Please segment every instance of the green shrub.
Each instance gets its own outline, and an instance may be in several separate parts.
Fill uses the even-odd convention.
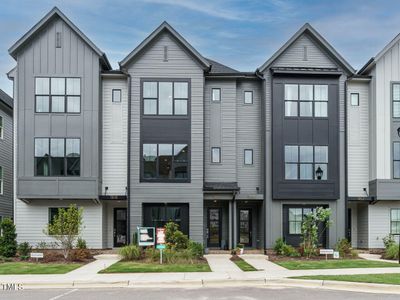
[[[399,245],[395,243],[393,243],[386,249],[384,254],[382,258],[395,260],[399,259]]]
[[[188,247],[191,253],[193,258],[202,258],[204,253],[204,248],[202,244],[200,243],[195,242],[191,240],[189,240]]]
[[[168,222],[165,226],[166,240],[167,248],[179,250],[187,249],[189,240],[187,235],[183,234],[182,232],[177,229],[179,229],[179,225],[173,222]]]
[[[167,222],[165,226],[165,239],[167,244],[175,244],[174,237],[175,232],[178,231],[179,225],[173,222]]]
[[[16,238],[17,236],[15,226],[13,222],[10,218],[6,218],[1,222],[0,227],[0,229],[2,233],[2,236],[0,236],[0,256],[9,257],[13,257],[16,255],[17,249],[17,243]]]
[[[273,248],[277,255],[283,255],[283,248],[286,243],[284,242],[283,238],[278,238],[275,242],[275,243]]]
[[[77,240],[76,248],[79,249],[87,249],[86,241],[80,237]]]
[[[42,249],[47,249],[48,247],[47,243],[45,241],[41,241],[37,243],[36,248],[37,249],[44,250]]]
[[[122,260],[126,261],[139,260],[141,257],[141,250],[138,246],[134,245],[131,245],[133,244],[122,247],[119,251],[120,256],[121,254]]]
[[[188,247],[189,240],[187,235],[185,235],[180,231],[179,230],[175,232],[173,236],[174,243],[174,247],[176,250],[180,250],[187,249]]]
[[[385,249],[391,248],[390,247],[394,244],[395,244],[394,236],[390,234],[389,235],[383,238],[383,241]]]
[[[145,249],[144,254],[145,258],[150,261],[152,262],[159,261],[159,257],[160,255],[159,250],[153,247],[149,247]]]
[[[23,242],[18,245],[18,253],[20,257],[23,260],[27,260],[25,259],[29,258],[29,255],[32,249],[28,242]]]
[[[135,232],[133,233],[132,242],[133,245],[138,245],[138,234],[139,233]]]
[[[278,256],[279,255],[292,257],[296,257],[300,256],[300,254],[293,246],[286,244],[282,238],[278,238],[280,239],[277,239],[274,245],[274,250]]]
[[[165,249],[163,252],[163,262],[168,263],[166,264],[186,263],[193,263],[194,259],[192,252],[188,249],[177,251],[173,249]]]
[[[335,247],[336,251],[338,251],[340,255],[340,257],[347,257],[352,256],[352,248],[351,243],[345,238],[343,238],[339,240]]]

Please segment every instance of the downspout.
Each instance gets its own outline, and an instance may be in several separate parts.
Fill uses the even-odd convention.
[[[127,136],[128,140],[127,149],[127,186],[126,190],[127,200],[127,243],[130,244],[131,242],[131,227],[130,229],[131,222],[130,218],[131,214],[130,210],[131,210],[130,200],[131,196],[131,171],[130,173],[131,165],[131,75],[127,72],[123,71],[126,76],[127,76],[128,80],[128,116],[127,120],[128,124],[128,131]]]
[[[261,149],[263,160],[261,173],[262,181],[264,209],[263,210],[263,229],[264,233],[263,240],[263,247],[265,252],[267,247],[266,238],[267,234],[266,229],[266,219],[267,215],[266,211],[267,207],[266,202],[267,204],[266,197],[266,157],[267,159],[265,142],[266,140],[266,127],[265,104],[265,94],[266,90],[265,87],[266,83],[265,79],[257,68],[255,75],[260,79],[262,83],[262,87],[261,89],[262,93],[261,98],[261,124],[262,128],[261,133]]]
[[[347,111],[347,83],[349,79],[347,78],[344,83],[344,107],[345,137],[345,143],[344,141],[345,147],[344,153],[345,173],[345,200],[344,198],[345,204],[345,236],[349,241],[351,237],[349,234],[350,232],[348,227],[349,223],[348,216],[348,161],[347,163],[348,155],[348,139],[347,141],[348,135],[347,130],[348,126]]]

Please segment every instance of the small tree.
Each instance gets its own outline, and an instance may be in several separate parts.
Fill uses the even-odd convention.
[[[0,255],[6,257],[13,257],[16,255],[17,249],[17,245],[16,236],[17,238],[16,230],[15,226],[13,222],[10,218],[5,218],[1,223],[0,225],[0,229],[2,233],[2,236],[0,236]]]
[[[301,229],[303,242],[304,254],[306,256],[309,258],[313,255],[315,255],[317,250],[319,240],[322,235],[326,230],[329,227],[330,223],[329,219],[332,211],[328,208],[317,207],[314,211],[307,214],[303,217]],[[320,225],[322,225],[322,230],[318,230]]]
[[[68,259],[70,252],[73,248],[75,241],[80,234],[82,230],[82,217],[83,209],[71,204],[68,209],[59,208],[57,215],[54,218],[46,227],[44,231],[45,234],[55,239],[57,246],[61,248],[65,259]]]

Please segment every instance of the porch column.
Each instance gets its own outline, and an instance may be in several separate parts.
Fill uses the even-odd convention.
[[[228,222],[229,226],[228,227],[228,231],[229,249],[232,249],[233,247],[233,201],[231,200],[229,200],[229,207]]]
[[[233,248],[235,248],[237,244],[237,211],[237,204],[235,200],[233,200]]]

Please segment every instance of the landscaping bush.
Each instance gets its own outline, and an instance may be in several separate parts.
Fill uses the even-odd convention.
[[[165,226],[166,240],[167,248],[179,250],[187,249],[189,240],[187,235],[183,234],[179,229],[179,225],[173,222],[168,222]]]
[[[188,247],[191,253],[193,258],[197,258],[198,259],[203,257],[204,252],[204,248],[202,244],[200,243],[195,242],[191,240],[189,240]]]
[[[35,248],[38,249],[47,249],[48,247],[47,243],[45,241],[42,241],[38,242]]]
[[[149,247],[145,249],[144,254],[145,258],[150,261],[152,262],[160,260],[159,259],[159,254],[160,256],[159,250],[158,250],[153,247]]]
[[[87,249],[87,245],[85,240],[80,237],[79,237],[77,241],[76,248],[79,249]]]
[[[133,233],[132,244],[134,245],[138,245],[138,233],[136,232]]]
[[[46,263],[51,262],[58,262],[64,260],[64,257],[60,250],[47,250],[43,252],[44,254],[43,260],[42,261]]]
[[[284,242],[283,238],[278,238],[275,242],[275,243],[273,248],[277,255],[283,255],[283,248],[286,243]]]
[[[9,257],[13,257],[16,255],[17,249],[17,243],[16,238],[17,236],[15,226],[13,222],[10,218],[6,218],[1,222],[0,226],[0,229],[2,233],[0,237],[0,256]]]
[[[335,247],[335,250],[339,252],[340,257],[344,257],[342,258],[348,257],[352,257],[357,254],[357,253],[352,250],[352,247],[350,242],[345,238],[339,240]]]
[[[280,238],[276,240],[274,247],[274,249],[277,255],[280,255],[292,257],[296,257],[300,256],[300,253],[292,246],[285,243],[282,238]]]
[[[194,262],[194,258],[190,250],[188,249],[177,251],[173,249],[165,249],[163,252],[163,262],[164,262],[168,264],[185,263],[192,263]]]
[[[383,238],[383,242],[385,249],[387,249],[391,247],[392,245],[396,243],[394,239],[394,236],[390,234],[389,235]]]
[[[137,246],[132,244],[122,247],[119,251],[120,256],[121,254],[122,260],[126,261],[139,260],[141,257],[141,249]]]
[[[91,252],[87,249],[73,249],[70,254],[70,258],[68,258],[72,261],[79,261],[81,262],[92,258]]]
[[[20,243],[18,246],[18,251],[19,257],[23,260],[27,260],[29,257],[30,251],[31,253],[32,248],[29,244],[28,242],[23,242],[25,243]]]
[[[388,248],[386,248],[384,253],[383,258],[388,259],[396,260],[399,259],[399,245],[395,243],[388,245]]]

